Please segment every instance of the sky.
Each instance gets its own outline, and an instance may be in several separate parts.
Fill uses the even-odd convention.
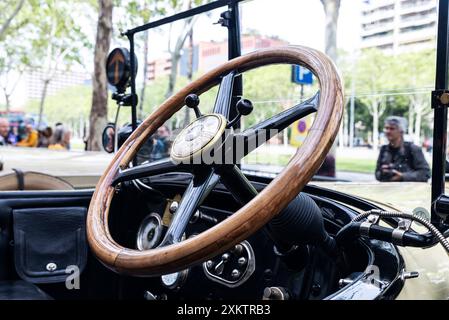
[[[251,0],[240,4],[241,24],[242,32],[252,29],[257,30],[261,35],[277,36],[293,44],[305,45],[320,50],[324,51],[324,11],[320,0]],[[362,0],[342,0],[338,25],[337,46],[347,51],[351,51],[358,47],[360,36],[360,9]],[[194,41],[219,41],[227,38],[227,29],[213,23],[217,21],[224,8],[213,10],[207,17],[204,13],[199,16],[194,28]],[[150,31],[150,59],[160,57],[167,48],[167,38],[169,27],[165,26],[156,30]],[[182,22],[172,23],[172,33],[176,34],[183,24]],[[116,44],[125,45],[125,42],[115,39]]]

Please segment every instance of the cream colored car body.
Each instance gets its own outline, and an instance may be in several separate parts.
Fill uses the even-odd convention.
[[[409,247],[398,247],[401,254],[404,259],[406,271],[415,271],[419,272],[419,278],[407,279],[398,299],[427,299],[431,300],[440,299],[449,300],[449,258],[442,246],[439,244],[433,247],[425,249]],[[311,184],[360,197],[377,204],[381,207],[387,210],[399,210],[410,213],[416,208],[420,207],[424,208],[430,212],[431,183],[410,183],[406,182],[398,183],[382,183],[378,182],[368,183],[318,183],[312,182]],[[419,227],[414,224],[412,228],[419,232],[426,232],[425,228]]]
[[[93,188],[113,156],[102,152],[51,151],[46,149],[2,147],[0,151],[0,158],[4,163],[4,170],[0,174],[10,173],[12,168],[18,168],[25,170],[42,172],[57,176],[69,182],[76,188]],[[418,278],[406,280],[404,287],[397,299],[449,299],[449,257],[440,244],[428,249],[398,247],[405,261],[406,271],[416,271],[420,274]],[[399,210],[410,212],[415,208],[420,207],[430,210],[430,203],[431,187],[430,183],[356,183],[310,182],[314,185],[363,198],[376,203],[387,210]]]

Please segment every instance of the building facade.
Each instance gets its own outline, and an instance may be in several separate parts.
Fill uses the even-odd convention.
[[[437,9],[437,0],[365,0],[362,7],[362,20],[361,48],[377,48],[393,54],[431,48],[436,47]]]
[[[193,60],[189,49],[184,49],[178,67],[178,73],[183,76],[187,75],[191,63],[193,66],[193,73],[198,72],[206,72],[228,60],[228,44],[227,39],[223,41],[215,42],[213,41],[209,42],[201,41],[194,45],[193,52]],[[281,46],[285,46],[289,43],[277,38],[258,35],[242,35],[241,40],[241,44],[242,54],[244,54],[258,49]],[[149,62],[148,77],[150,81],[158,78],[159,77],[168,75],[171,71],[171,59],[169,53],[164,56]]]

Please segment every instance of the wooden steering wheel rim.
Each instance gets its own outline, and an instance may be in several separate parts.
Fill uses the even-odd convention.
[[[168,99],[145,120],[126,141],[116,154],[99,181],[91,201],[87,218],[87,236],[90,247],[99,260],[114,271],[127,274],[153,276],[170,273],[181,270],[221,253],[247,238],[267,223],[287,205],[302,189],[312,177],[324,160],[333,143],[338,131],[343,112],[343,99],[342,84],[335,66],[327,56],[316,50],[300,46],[289,46],[280,48],[259,50],[229,61],[210,71],[184,88]],[[110,185],[120,169],[126,168],[141,146],[152,133],[184,105],[184,98],[191,93],[201,94],[220,82],[222,76],[234,70],[242,72],[262,66],[280,63],[304,65],[316,75],[320,84],[320,100],[315,120],[304,143],[280,174],[261,192],[243,207],[224,221],[196,236],[176,244],[145,251],[141,251],[125,248],[115,242],[110,235],[108,224],[109,209],[114,192],[114,187]]]

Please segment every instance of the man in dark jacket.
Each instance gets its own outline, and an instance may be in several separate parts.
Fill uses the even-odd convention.
[[[389,143],[381,147],[379,156],[377,162],[375,175],[377,180],[382,181],[417,181],[426,182],[430,177],[430,169],[428,164],[425,159],[421,148],[410,142],[405,142],[403,136],[407,123],[405,119],[401,117],[392,116],[385,119],[384,131]]]

